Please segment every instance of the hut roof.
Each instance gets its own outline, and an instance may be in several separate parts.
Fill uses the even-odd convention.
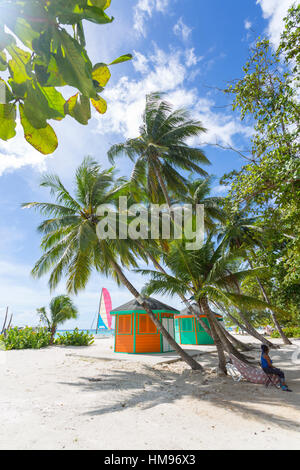
[[[199,305],[196,303],[194,303],[191,305],[196,312],[196,313],[203,314],[200,311]],[[180,313],[180,315],[191,315],[188,308],[184,308]],[[213,312],[216,316],[221,317],[223,316],[219,313]]]
[[[149,297],[145,300],[147,300],[149,307],[152,310],[163,311],[171,311],[178,314],[179,312],[178,310],[159,301],[151,297]],[[143,308],[135,298],[130,301],[116,308],[112,309],[111,313],[112,312],[116,312],[135,311],[139,311],[144,310]]]

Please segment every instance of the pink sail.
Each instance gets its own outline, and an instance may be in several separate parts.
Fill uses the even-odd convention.
[[[107,329],[112,329],[112,316],[111,318],[110,312],[112,309],[112,304],[110,295],[107,289],[106,288],[102,288],[100,304],[99,309],[99,313],[98,326],[101,320],[102,320]]]

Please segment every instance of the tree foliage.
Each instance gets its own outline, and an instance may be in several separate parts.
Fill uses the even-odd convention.
[[[300,52],[299,44],[300,40],[300,5],[291,8],[285,21],[285,28],[278,48],[275,52],[267,39],[260,39],[252,51],[249,60],[243,69],[244,73],[242,78],[234,82],[225,91],[233,97],[233,109],[239,110],[242,119],[248,120],[254,127],[252,142],[252,160],[240,170],[224,176],[222,182],[231,185],[227,201],[227,207],[234,212],[246,207],[249,214],[258,216],[256,224],[264,233],[261,248],[257,250],[255,263],[267,265],[271,269],[269,294],[275,304],[288,310],[293,321],[300,321],[296,314],[299,309],[300,287],[300,227],[299,223],[300,211],[300,163],[299,152],[300,108],[299,104]]]
[[[123,55],[109,64],[100,62],[93,64],[86,49],[83,19],[100,25],[112,23],[113,17],[107,16],[106,9],[111,5],[111,0],[0,0],[0,71],[4,72],[5,79],[0,78],[2,100],[0,100],[0,138],[7,141],[16,135],[16,120],[19,112],[20,120],[26,140],[41,153],[46,154],[53,153],[58,144],[56,135],[48,120],[61,121],[67,114],[85,126],[91,117],[91,105],[101,114],[106,113],[107,105],[101,94],[110,79],[111,74],[108,66],[132,59],[130,54]],[[74,88],[76,93],[66,101],[59,89],[68,86]]]

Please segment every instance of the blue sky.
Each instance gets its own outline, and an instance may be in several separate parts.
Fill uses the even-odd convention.
[[[47,279],[33,280],[30,276],[30,270],[40,255],[39,238],[35,228],[41,220],[39,215],[20,208],[21,202],[49,200],[49,195],[38,186],[42,172],[56,172],[68,187],[72,187],[72,175],[84,156],[89,154],[107,167],[106,152],[111,145],[137,135],[146,93],[159,90],[166,92],[168,100],[178,107],[187,106],[195,118],[201,120],[207,132],[192,143],[203,148],[212,164],[208,171],[215,176],[214,195],[224,195],[224,188],[219,186],[218,178],[226,172],[239,168],[244,163],[237,154],[211,145],[216,143],[226,147],[231,145],[241,149],[248,149],[251,135],[251,124],[240,121],[238,115],[231,112],[228,100],[217,88],[225,88],[228,81],[241,76],[242,68],[249,54],[249,48],[259,35],[267,35],[274,45],[278,44],[283,18],[292,2],[291,0],[164,0],[113,0],[108,13],[116,18],[112,24],[103,26],[86,24],[88,52],[94,62],[109,62],[127,52],[134,54],[134,61],[111,67],[112,77],[104,94],[108,104],[108,112],[105,116],[94,115],[88,126],[82,126],[68,118],[54,125],[59,139],[59,147],[53,155],[44,158],[25,142],[20,130],[16,138],[6,143],[0,142],[0,326],[6,304],[14,314],[14,325],[37,324],[36,308],[48,304],[51,296],[65,292],[63,283],[52,295],[48,292]],[[130,299],[130,294],[124,289],[118,289],[114,283],[94,273],[85,291],[73,299],[80,309],[80,318],[75,322],[65,324],[66,328],[76,326],[83,328],[90,327],[98,307],[101,287],[108,287],[112,296],[113,306],[117,306]],[[120,159],[117,166],[121,175],[129,175],[130,169],[128,161]],[[144,281],[136,274],[130,273],[131,280],[140,288]],[[180,300],[166,298],[162,299],[177,308],[181,308]]]

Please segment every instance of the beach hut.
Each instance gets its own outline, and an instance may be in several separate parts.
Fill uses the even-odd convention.
[[[157,329],[155,325],[149,316],[135,298],[133,300],[112,310],[110,314],[115,317],[115,352],[131,353],[135,354],[140,353],[157,353],[168,352],[172,350],[169,344]],[[174,315],[179,314],[179,311],[153,298],[147,298],[148,305],[173,338],[175,337],[174,324]]]
[[[211,336],[207,334],[200,324],[196,317],[190,314],[188,308],[186,308],[180,312],[180,314],[175,316],[175,338],[178,343],[184,345],[198,345],[215,344]],[[200,310],[198,304],[193,304],[193,308],[200,314]],[[201,314],[201,317],[206,325],[208,325],[208,321],[205,315]],[[216,313],[215,315],[218,321],[223,321],[222,316]]]

